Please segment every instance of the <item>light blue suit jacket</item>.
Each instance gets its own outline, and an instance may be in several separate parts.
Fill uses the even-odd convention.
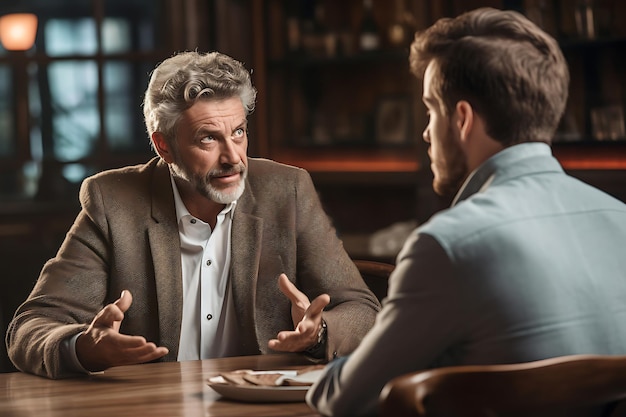
[[[321,380],[309,391],[307,400],[324,414],[333,416],[374,414],[381,387],[395,376],[427,368],[454,365],[522,362],[569,354],[626,354],[626,204],[565,174],[548,146],[542,143],[525,143],[505,149],[482,164],[465,182],[451,208],[438,214],[411,235],[397,259],[397,267],[391,277],[388,295],[374,327],[351,356],[332,362]]]

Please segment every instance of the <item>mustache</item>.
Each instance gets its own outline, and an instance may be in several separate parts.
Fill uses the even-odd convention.
[[[208,178],[215,177],[226,176],[231,175],[240,174],[244,172],[246,168],[242,162],[238,164],[233,166],[224,167],[211,170],[208,174]]]

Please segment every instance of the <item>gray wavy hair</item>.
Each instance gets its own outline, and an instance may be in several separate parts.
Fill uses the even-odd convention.
[[[154,69],[144,97],[143,110],[147,132],[150,138],[154,132],[161,132],[170,145],[175,144],[177,123],[182,113],[199,100],[218,100],[236,97],[240,98],[247,116],[254,111],[257,91],[252,85],[249,71],[245,69],[242,63],[226,55],[217,52],[201,53],[193,51],[179,53],[165,60]]]

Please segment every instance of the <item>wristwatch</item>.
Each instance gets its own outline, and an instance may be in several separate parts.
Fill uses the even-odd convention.
[[[317,359],[321,359],[325,357],[327,340],[327,326],[326,322],[322,319],[321,325],[317,336],[317,340],[316,344],[306,349],[304,353],[312,357]]]

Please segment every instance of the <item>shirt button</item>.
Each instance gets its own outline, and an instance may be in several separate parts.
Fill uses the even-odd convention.
[[[208,319],[206,320],[211,320],[213,318],[212,314],[208,313],[210,314],[207,314],[206,318]]]
[[[196,223],[196,219],[194,218],[193,217],[190,221],[191,224],[195,224]]]
[[[212,262],[211,260],[207,260],[206,262],[206,266],[211,266]]]

